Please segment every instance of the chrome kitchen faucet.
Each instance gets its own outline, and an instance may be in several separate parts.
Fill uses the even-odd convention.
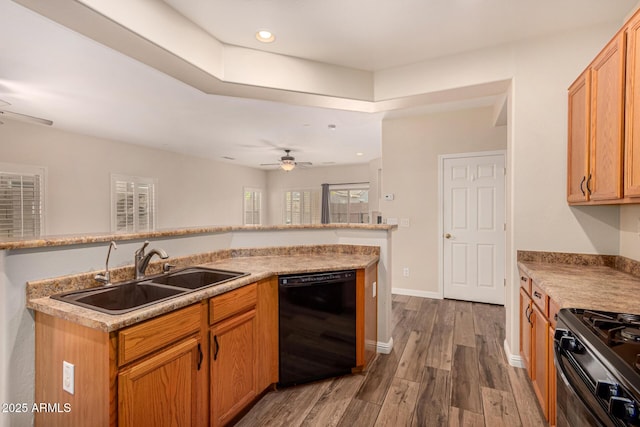
[[[115,241],[111,241],[108,250],[105,266],[105,273],[99,273],[94,277],[96,281],[103,283],[103,285],[107,286],[111,284],[110,280],[109,261],[110,255],[112,248],[117,250],[117,246]]]
[[[153,255],[158,255],[162,259],[168,259],[168,254],[164,250],[160,249],[152,249],[145,255],[145,248],[149,245],[149,241],[145,241],[142,247],[136,251],[134,255],[135,267],[135,278],[140,279],[144,278],[145,272],[148,265]]]

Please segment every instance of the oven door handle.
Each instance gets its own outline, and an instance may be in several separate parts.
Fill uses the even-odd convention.
[[[566,370],[565,366],[560,355],[562,351],[557,340],[554,343],[554,360],[556,367],[556,369],[567,389],[582,402],[583,408],[590,413],[594,420],[598,420],[601,426],[603,425],[600,419],[588,405],[586,405],[577,392],[566,374],[565,375]],[[578,367],[574,366],[580,376],[584,375],[583,374]]]

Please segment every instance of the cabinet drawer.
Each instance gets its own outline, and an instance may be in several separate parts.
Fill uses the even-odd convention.
[[[520,277],[520,287],[524,289],[527,293],[527,294],[531,295],[531,282],[532,282],[530,278],[520,270],[519,269]]]
[[[535,284],[537,283],[532,282],[531,287],[531,297],[534,302],[538,307],[543,314],[548,318],[549,313],[548,310],[548,297],[544,291],[540,287]]]
[[[255,307],[257,302],[257,284],[254,283],[215,297],[210,300],[209,313],[210,325],[234,315],[248,310]]]
[[[560,307],[553,299],[549,298],[548,302],[549,308],[549,320],[551,325],[553,329],[555,329],[557,320],[557,314],[560,309]]]
[[[191,334],[198,332],[201,325],[200,306],[197,304],[188,307],[122,330],[118,334],[118,365],[121,366]]]

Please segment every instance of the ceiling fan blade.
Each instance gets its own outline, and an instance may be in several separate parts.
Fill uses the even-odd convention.
[[[53,125],[53,121],[46,119],[41,118],[19,113],[16,113],[4,110],[0,110],[0,117],[4,117],[10,119],[20,120],[23,121],[32,122],[49,126]]]
[[[272,163],[266,164],[262,163],[264,164],[260,164],[260,166],[280,166],[280,163]]]
[[[312,163],[310,162],[297,162],[295,163],[299,166],[312,166]]]

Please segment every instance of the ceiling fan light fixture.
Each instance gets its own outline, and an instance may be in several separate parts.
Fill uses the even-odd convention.
[[[271,43],[275,40],[275,36],[271,31],[265,30],[261,30],[257,31],[255,36],[257,40],[263,43]]]
[[[285,171],[288,172],[294,169],[296,165],[295,161],[287,159],[283,160],[282,160],[280,167]]]

